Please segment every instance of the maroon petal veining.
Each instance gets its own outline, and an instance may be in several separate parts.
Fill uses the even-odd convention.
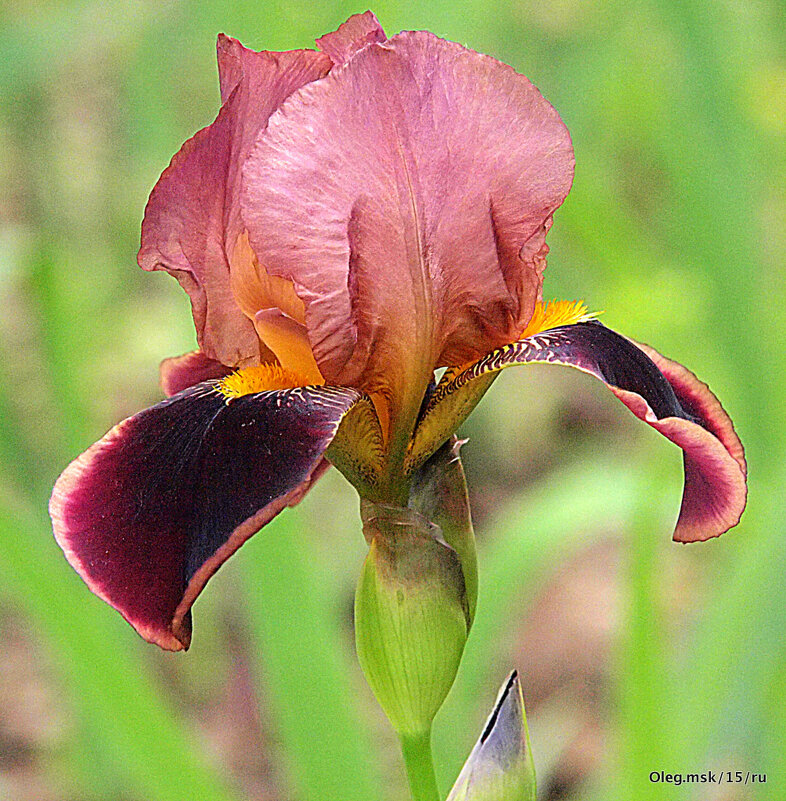
[[[117,609],[144,638],[172,651],[189,647],[191,632],[191,606],[209,578],[234,551],[285,507],[298,502],[327,465],[323,454],[333,438],[344,415],[361,397],[354,390],[325,387],[300,388],[240,396],[227,403],[211,382],[195,386],[120,423],[70,465],[56,483],[49,506],[56,538],[71,563],[93,592]]]

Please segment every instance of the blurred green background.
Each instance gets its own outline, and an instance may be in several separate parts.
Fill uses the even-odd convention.
[[[609,325],[688,365],[716,391],[735,421],[749,457],[752,497],[740,527],[716,541],[684,547],[669,542],[681,495],[680,451],[638,422],[595,380],[562,368],[513,369],[502,376],[466,426],[465,459],[479,539],[481,602],[458,681],[436,723],[435,752],[444,793],[474,741],[506,671],[521,670],[542,798],[590,801],[665,799],[778,799],[786,797],[786,543],[784,532],[786,160],[786,12],[782,2],[592,1],[379,3],[373,8],[388,32],[421,27],[500,58],[529,76],[564,117],[574,139],[577,161],[575,188],[555,218],[545,296],[584,299]],[[53,481],[64,465],[120,419],[159,399],[157,362],[195,347],[187,298],[172,279],[134,267],[140,222],[148,192],[183,140],[212,120],[219,105],[213,39],[222,30],[259,49],[302,48],[364,6],[324,2],[118,0],[114,3],[5,1],[0,12],[0,565],[0,798],[14,801],[226,801],[244,799],[395,801],[406,797],[398,748],[359,671],[353,651],[351,609],[354,584],[364,552],[354,493],[336,472],[324,479],[303,506],[280,517],[221,570],[195,607],[195,641],[189,654],[165,654],[142,642],[122,619],[87,591],[53,543],[45,506]],[[655,785],[649,772],[766,772],[763,787]]]

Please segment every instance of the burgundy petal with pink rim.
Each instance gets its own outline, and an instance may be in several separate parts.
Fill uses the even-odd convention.
[[[684,455],[685,484],[681,509],[673,539],[682,542],[705,540],[718,536],[738,523],[745,506],[747,469],[742,445],[727,414],[708,387],[682,366],[665,358],[649,347],[635,343],[595,321],[590,321],[546,330],[523,339],[491,353],[438,388],[433,405],[423,415],[438,415],[441,399],[455,395],[474,380],[516,364],[549,363],[572,366],[601,379],[633,413],[683,449]]]
[[[661,420],[656,422],[643,418],[684,450],[685,480],[684,500],[674,539],[683,542],[700,541],[719,534],[738,523],[746,502],[747,492],[747,467],[743,447],[730,418],[708,386],[681,364],[668,359],[644,344],[635,343],[648,355],[670,383],[682,407],[689,416],[700,423],[703,430],[677,420],[672,422]],[[638,416],[642,416],[633,407],[629,407]]]
[[[285,507],[298,502],[327,465],[323,455],[345,414],[361,397],[356,390],[321,387],[308,387],[246,395],[227,401],[210,381],[193,387],[120,423],[65,469],[55,486],[50,506],[55,535],[66,556],[94,593],[118,610],[144,638],[172,651],[189,647],[191,632],[191,606],[209,578],[234,551]]]
[[[230,281],[230,262],[242,230],[239,207],[241,165],[271,113],[296,89],[325,75],[333,64],[327,55],[309,49],[280,53],[250,51],[232,38],[221,36],[217,42],[221,89],[224,103],[215,122],[192,137],[175,156],[159,180],[150,197],[143,222],[139,265],[148,270],[165,269],[178,279],[191,298],[199,345],[206,356],[233,367],[250,364],[269,354],[259,342],[254,326],[238,305]]]
[[[242,211],[254,251],[269,273],[292,280],[306,307],[306,325],[317,362],[327,382],[355,385],[395,399],[421,397],[435,366],[464,362],[516,337],[526,323],[540,294],[544,239],[552,215],[569,190],[574,169],[570,136],[557,114],[527,79],[502,63],[425,32],[404,32],[383,43],[366,44],[340,69],[294,93],[272,117],[244,166]]]

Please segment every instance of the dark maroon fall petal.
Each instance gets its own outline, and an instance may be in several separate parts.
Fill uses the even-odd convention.
[[[747,467],[743,447],[730,418],[708,386],[682,365],[663,356],[653,349],[641,343],[636,343],[650,358],[667,379],[684,411],[701,425],[701,430],[687,422],[661,420],[653,426],[684,449],[685,485],[683,505],[674,535],[675,541],[686,542],[704,540],[710,537],[713,530],[719,534],[738,523],[746,502],[747,492]],[[707,522],[714,521],[711,528]]]
[[[180,356],[167,358],[160,365],[160,386],[166,396],[170,397],[196,384],[213,379],[223,378],[233,371],[221,363],[208,357],[201,351],[193,351]]]
[[[635,343],[594,321],[545,330],[495,351],[438,387],[422,419],[438,419],[441,404],[463,392],[471,392],[472,382],[514,364],[551,363],[575,367],[600,379],[636,415],[680,447],[684,453],[685,484],[681,509],[673,538],[683,543],[717,537],[738,523],[746,503],[746,464],[742,446],[730,419],[708,387],[682,366],[665,358],[647,346]]]
[[[55,535],[66,556],[94,593],[116,608],[145,639],[171,651],[189,647],[191,632],[191,606],[209,578],[234,551],[285,507],[297,503],[326,467],[323,453],[332,440],[344,415],[362,397],[356,390],[327,387],[306,387],[241,396],[227,403],[210,382],[194,386],[120,423],[64,470],[54,488],[50,508]]]
[[[571,365],[600,378],[633,413],[683,449],[685,481],[681,509],[673,537],[678,542],[703,541],[720,535],[737,524],[745,507],[747,494],[746,477],[747,472],[742,445],[728,416],[709,388],[685,368],[664,358],[648,347],[638,345],[596,322],[588,322],[544,332],[529,338],[534,349],[539,347],[538,360],[552,361]]]

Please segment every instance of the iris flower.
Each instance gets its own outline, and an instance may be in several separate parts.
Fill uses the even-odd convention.
[[[502,369],[515,364],[566,364],[599,378],[632,413],[684,450],[685,489],[674,539],[684,542],[713,538],[737,523],[746,500],[746,467],[742,447],[727,414],[706,386],[682,366],[600,324],[579,302],[542,302],[542,277],[547,255],[546,234],[572,183],[574,156],[568,131],[556,112],[527,79],[499,61],[424,32],[404,32],[389,38],[369,11],[316,41],[319,49],[256,53],[227,36],[217,42],[222,106],[215,121],[184,144],[153,189],[145,214],[139,263],[146,270],[167,270],[190,295],[199,349],[162,364],[162,386],[168,399],[119,423],[66,469],[54,487],[50,508],[56,539],[89,588],[119,611],[144,638],[172,651],[189,647],[192,603],[222,563],[281,510],[298,502],[331,463],[336,466],[368,501],[406,506],[412,477],[461,424]]]

